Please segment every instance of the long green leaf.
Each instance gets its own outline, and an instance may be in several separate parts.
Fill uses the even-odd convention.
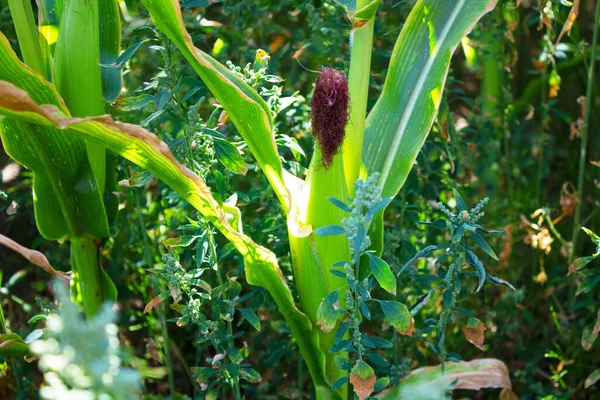
[[[108,237],[108,225],[105,217],[96,210],[103,210],[102,199],[87,158],[85,144],[82,139],[70,136],[54,127],[24,124],[7,117],[0,122],[0,133],[6,152],[15,160],[34,172],[34,207],[38,228],[44,237],[54,240],[77,236],[89,236],[97,238]],[[21,64],[6,38],[0,34],[0,79],[13,83],[32,97],[35,102],[52,105],[62,112],[68,114],[66,107],[52,86],[46,83],[42,77],[34,73]]]
[[[247,281],[251,284],[266,288],[272,295],[296,339],[310,371],[315,385],[319,391],[329,391],[324,379],[324,356],[319,350],[318,336],[313,330],[311,321],[297,309],[284,277],[278,265],[276,255],[265,248],[258,245],[230,225],[222,208],[212,195],[207,185],[194,173],[176,161],[167,144],[151,133],[138,126],[116,122],[108,116],[81,118],[69,118],[52,105],[37,105],[25,92],[8,82],[0,81],[0,114],[27,124],[49,127],[60,127],[68,136],[84,138],[92,143],[104,146],[150,172],[177,192],[202,214],[231,242],[244,258],[244,262]]]
[[[101,0],[99,3],[99,28],[100,64],[107,65],[114,63],[120,55],[121,27],[118,0]],[[107,68],[105,67],[101,69],[102,85],[102,92],[105,101],[112,102],[116,100],[122,89],[122,84],[121,69],[117,68]]]
[[[282,165],[278,154],[273,132],[273,125],[271,113],[266,103],[258,93],[226,67],[210,56],[194,46],[191,37],[185,29],[178,0],[142,0],[157,27],[172,40],[226,111],[229,117],[244,139],[272,186],[287,214],[290,207],[289,193],[284,184]]]
[[[24,62],[37,72],[44,75],[47,73],[46,67],[46,61],[43,57],[39,40],[39,36],[33,14],[32,6],[30,1],[18,0],[9,0],[9,6],[17,35]]]
[[[102,84],[100,66],[99,9],[99,2],[108,0],[69,0],[65,4],[61,21],[59,34],[54,56],[54,72],[58,91],[64,100],[72,115],[79,117],[95,116],[104,114],[104,104],[102,96]],[[105,185],[106,159],[105,149],[99,145],[92,146],[88,144],[87,149],[88,157],[101,191],[104,192]]]
[[[399,192],[434,121],[440,102],[452,54],[462,38],[466,35],[481,16],[493,8],[497,0],[420,0],[413,9],[405,24],[393,50],[391,61],[382,93],[366,121],[363,155],[363,161],[368,175],[379,171],[383,197],[393,197]]]

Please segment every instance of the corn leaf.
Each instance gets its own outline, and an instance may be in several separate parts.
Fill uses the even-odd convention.
[[[496,359],[480,359],[467,362],[463,361],[455,363],[446,363],[444,373],[441,372],[441,366],[425,367],[414,370],[400,382],[399,386],[384,391],[378,395],[378,399],[382,400],[411,399],[419,392],[419,388],[432,388],[438,385],[443,385],[442,393],[444,393],[446,388],[455,381],[454,389],[479,390],[485,388],[501,388],[510,391],[512,387],[507,367],[503,362]]]
[[[226,111],[228,116],[244,139],[270,183],[287,213],[290,208],[289,194],[284,184],[283,177],[283,168],[278,154],[273,132],[273,123],[271,113],[266,103],[258,93],[226,67],[210,56],[194,46],[191,37],[185,29],[182,19],[179,0],[142,0],[157,27],[172,40]]]
[[[118,2],[117,0],[101,0],[99,3],[100,55],[100,64],[105,65],[114,63],[119,56],[120,51],[121,33],[121,25]],[[111,68],[101,67],[102,89],[104,100],[108,102],[112,102],[116,100],[122,89],[122,85],[121,70],[117,68]]]
[[[97,210],[103,210],[102,197],[87,158],[85,142],[81,138],[73,137],[51,126],[30,125],[11,118],[5,118],[0,123],[0,135],[7,155],[34,172],[34,207],[38,229],[43,236],[52,240],[62,239],[68,236],[91,236],[97,238],[108,237],[108,227],[106,216]],[[39,76],[20,63],[5,37],[0,34],[0,80],[5,80],[15,84],[36,102],[52,105],[68,116],[68,111],[52,86]]]
[[[148,171],[176,191],[209,220],[234,246],[244,258],[244,262],[247,281],[251,284],[266,288],[274,298],[298,343],[318,390],[323,391],[329,390],[323,378],[324,355],[319,351],[318,335],[313,331],[311,321],[296,307],[289,288],[278,265],[275,254],[265,248],[258,245],[230,225],[223,209],[213,197],[207,185],[194,173],[176,161],[167,144],[151,133],[138,126],[113,121],[110,116],[79,118],[70,118],[54,105],[37,105],[26,92],[7,82],[0,80],[0,115],[34,126],[59,128],[70,137],[84,138],[91,143],[104,146]]]
[[[379,171],[383,197],[394,197],[403,185],[433,123],[441,100],[452,54],[462,38],[468,33],[481,16],[493,8],[497,0],[420,0],[414,7],[401,32],[395,46],[384,86],[383,92],[367,118],[363,150],[363,161],[368,175]]]

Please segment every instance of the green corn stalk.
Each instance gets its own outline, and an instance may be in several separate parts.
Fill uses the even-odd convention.
[[[112,191],[116,182],[114,159],[107,167],[107,154],[102,146],[86,144],[81,138],[68,138],[53,128],[31,128],[41,132],[38,137],[26,136],[29,126],[22,124],[3,120],[2,139],[8,154],[34,171],[34,182],[36,221],[42,235],[51,240],[71,239],[71,262],[74,275],[72,295],[82,303],[88,317],[95,314],[104,300],[116,300],[116,289],[99,264],[99,242],[108,236],[107,210],[112,218],[117,210],[116,198],[109,193],[103,195],[106,189]],[[30,2],[25,0],[11,0],[10,7],[18,31],[19,43],[25,62],[45,78],[54,80],[62,97],[46,98],[44,104],[54,104],[65,111],[66,104],[73,116],[86,117],[104,114],[103,87],[100,68],[100,46],[102,45],[104,59],[111,62],[119,53],[120,25],[116,0],[103,1],[100,10],[97,0],[70,0],[64,3],[58,0],[40,0],[39,27],[35,24]],[[106,91],[120,92],[120,71],[105,74]],[[79,220],[81,212],[87,216],[84,220]],[[103,34],[100,40],[100,27]]]
[[[352,194],[355,177],[379,173],[384,198],[395,196],[401,188],[436,116],[453,51],[479,18],[495,6],[495,0],[419,0],[405,23],[393,52],[383,92],[365,120],[373,24],[378,1],[341,1],[353,12],[354,40],[349,86],[352,105],[352,124],[347,128],[348,140],[329,169],[317,168],[320,158],[319,150],[315,152],[306,183],[283,170],[274,139],[272,115],[260,95],[215,59],[195,47],[183,24],[178,0],[142,0],[157,27],[173,41],[226,111],[271,184],[288,218],[289,237],[298,297],[297,305],[278,266],[276,256],[234,228],[204,182],[177,162],[164,143],[144,129],[132,125],[115,123],[106,118],[74,119],[64,106],[58,113],[49,113],[43,104],[60,104],[55,87],[13,62],[10,74],[0,75],[0,113],[15,124],[32,126],[86,141],[89,146],[105,147],[149,171],[181,195],[213,224],[234,246],[244,258],[246,277],[250,284],[264,287],[272,295],[290,328],[308,367],[318,399],[348,399],[348,390],[331,391],[333,380],[347,373],[335,369],[327,350],[331,342],[331,333],[323,332],[317,324],[316,311],[323,298],[345,282],[328,272],[333,263],[347,260],[349,249],[338,237],[319,237],[312,231],[321,226],[339,222],[345,215],[326,200],[329,196],[344,199]],[[376,245],[382,247],[383,215],[381,211],[371,226],[371,236]],[[4,58],[15,58],[7,48],[0,47]],[[38,93],[46,93],[46,98],[39,98]],[[14,70],[19,70],[21,75],[15,77]]]

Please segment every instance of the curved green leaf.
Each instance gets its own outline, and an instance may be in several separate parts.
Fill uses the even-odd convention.
[[[251,284],[263,287],[270,292],[287,322],[298,344],[307,364],[315,385],[321,390],[328,391],[328,387],[324,380],[324,355],[319,350],[319,338],[307,316],[298,310],[293,300],[291,292],[279,267],[274,253],[258,245],[230,225],[223,209],[213,197],[207,185],[195,174],[177,161],[166,144],[153,134],[138,126],[113,121],[110,116],[79,118],[70,118],[63,115],[54,105],[36,105],[26,92],[9,83],[0,81],[0,115],[16,119],[23,123],[43,126],[60,127],[69,136],[85,138],[91,143],[104,146],[150,172],[177,192],[202,214],[230,241],[243,257],[247,281]]]
[[[273,125],[271,113],[266,103],[257,92],[226,67],[210,56],[194,46],[191,37],[185,29],[178,0],[142,0],[157,27],[172,40],[226,111],[229,117],[243,138],[262,169],[287,213],[290,207],[289,193],[284,184],[283,177],[283,168],[278,154],[273,132]]]
[[[83,236],[87,235],[97,238],[108,237],[108,227],[106,216],[97,210],[104,210],[102,197],[87,158],[85,142],[81,138],[73,137],[62,131],[51,126],[28,125],[7,117],[0,122],[0,136],[7,154],[34,172],[34,207],[38,228],[43,236],[53,240],[62,239],[68,236]],[[69,114],[66,107],[51,85],[20,62],[4,36],[0,35],[0,80],[5,80],[15,84],[36,102],[53,105],[63,113]]]
[[[399,192],[434,121],[441,99],[451,57],[456,47],[482,15],[493,8],[497,0],[420,0],[415,6],[407,20],[396,43],[382,93],[366,121],[365,134],[363,149],[363,160],[367,173],[380,172],[380,184],[383,188],[382,197],[393,197]]]

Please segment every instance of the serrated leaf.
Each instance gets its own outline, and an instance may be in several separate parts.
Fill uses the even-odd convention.
[[[369,258],[370,267],[373,274],[377,281],[383,289],[390,293],[394,295],[396,294],[396,280],[394,275],[391,270],[390,266],[381,258],[371,253],[367,253]]]

